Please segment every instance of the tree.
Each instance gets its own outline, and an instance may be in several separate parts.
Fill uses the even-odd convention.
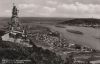
[[[74,60],[73,55],[72,53],[67,56],[69,57],[66,57],[66,61],[65,64],[73,64]]]

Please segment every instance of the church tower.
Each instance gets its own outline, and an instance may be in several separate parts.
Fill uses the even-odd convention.
[[[20,30],[21,28],[20,27],[20,23],[18,19],[18,15],[19,11],[15,5],[14,3],[13,6],[12,13],[11,22],[9,23],[10,27],[9,29],[12,30]]]

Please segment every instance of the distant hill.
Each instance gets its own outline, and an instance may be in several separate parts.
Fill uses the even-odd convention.
[[[93,24],[99,24],[100,26],[100,19],[88,18],[75,18],[77,19],[67,20],[63,22],[58,23],[60,24],[64,24],[73,25],[84,24],[88,25]]]
[[[40,21],[38,22],[42,21],[41,22],[49,21],[51,22],[55,22],[58,21],[56,22],[62,21],[69,20],[73,18],[60,18],[56,17],[58,18],[54,17],[19,17],[19,21],[23,22],[24,23],[28,23]],[[3,22],[7,21],[5,22],[11,21],[10,17],[0,17],[0,24],[3,20]]]

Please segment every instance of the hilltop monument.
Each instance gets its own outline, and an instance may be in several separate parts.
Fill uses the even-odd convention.
[[[9,27],[8,25],[9,31],[5,32],[7,33],[5,34],[1,37],[3,41],[7,41],[15,43],[25,47],[31,47],[33,46],[29,44],[30,40],[30,39],[27,38],[27,34],[28,35],[26,31],[26,29],[21,23],[18,19],[18,15],[19,11],[15,5],[14,3],[13,5],[12,14],[11,21],[8,23]]]
[[[13,30],[11,31],[15,30],[17,31],[21,30],[21,22],[19,22],[18,17],[18,15],[19,11],[15,5],[15,3],[13,3],[12,15],[11,20],[9,23],[9,30]]]

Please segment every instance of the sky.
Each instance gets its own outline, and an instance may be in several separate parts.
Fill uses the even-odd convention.
[[[13,2],[15,2],[17,7],[19,10],[19,16],[22,17],[72,17],[89,18],[87,17],[92,18],[100,18],[100,0],[0,0],[0,17],[11,17],[12,8],[13,4]]]

